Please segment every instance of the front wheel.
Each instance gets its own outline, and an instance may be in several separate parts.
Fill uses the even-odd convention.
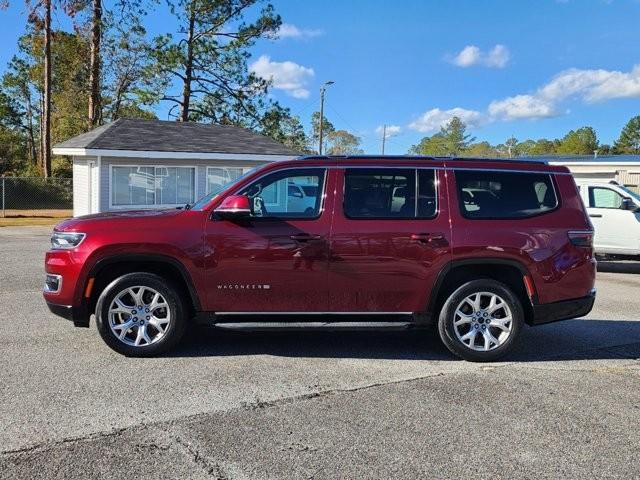
[[[118,278],[105,288],[98,300],[96,308],[96,321],[100,335],[110,348],[124,355],[140,357],[157,355],[168,351],[178,343],[184,332],[186,324],[185,310],[177,289],[160,276],[147,273],[131,273]]]
[[[479,279],[464,284],[452,293],[443,306],[439,316],[438,327],[442,341],[451,352],[465,360],[479,362],[495,361],[507,354],[511,350],[524,322],[524,313],[520,300],[505,284],[489,279]]]

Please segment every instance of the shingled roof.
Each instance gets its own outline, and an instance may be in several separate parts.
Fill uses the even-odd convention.
[[[277,155],[298,155],[299,153],[267,137],[241,127],[194,123],[140,119],[127,119],[123,118],[55,145],[56,149],[116,150],[137,151],[242,154]]]

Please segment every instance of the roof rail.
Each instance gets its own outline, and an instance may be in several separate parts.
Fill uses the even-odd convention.
[[[345,160],[350,159],[378,159],[401,160],[441,160],[478,162],[479,161],[514,162],[538,164],[548,164],[549,160],[545,159],[528,157],[510,158],[483,158],[461,157],[455,157],[451,156],[447,157],[435,156],[413,155],[304,155],[296,158],[296,160],[330,160],[341,159]]]

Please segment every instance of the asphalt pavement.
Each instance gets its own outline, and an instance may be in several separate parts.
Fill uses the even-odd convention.
[[[640,468],[640,262],[603,262],[599,265],[597,305],[588,317],[524,330],[514,353],[504,362],[479,365],[456,360],[434,337],[422,332],[228,333],[204,330],[193,331],[172,355],[151,359],[127,359],[105,347],[94,328],[79,329],[49,313],[41,296],[44,260],[50,229],[38,227],[3,227],[0,236],[0,478],[218,478],[222,479],[387,478],[638,478]]]

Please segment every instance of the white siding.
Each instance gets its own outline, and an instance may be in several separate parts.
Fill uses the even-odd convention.
[[[91,182],[91,200],[90,204],[91,212],[89,213],[99,213],[100,211],[99,207],[100,197],[100,157],[95,158],[95,160],[90,157],[89,162],[93,161],[92,167],[90,172]]]
[[[76,216],[85,215],[89,213],[88,191],[88,175],[87,158],[75,157],[73,159],[73,215]]]
[[[164,159],[119,158],[113,157],[101,157],[99,173],[100,181],[99,185],[100,199],[99,198],[100,211],[109,211],[111,190],[110,183],[111,165],[146,166],[144,165],[155,166],[196,166],[196,198],[200,198],[206,194],[206,167],[211,166],[234,167],[250,168],[268,163],[263,161],[231,160],[189,160],[168,158]]]

